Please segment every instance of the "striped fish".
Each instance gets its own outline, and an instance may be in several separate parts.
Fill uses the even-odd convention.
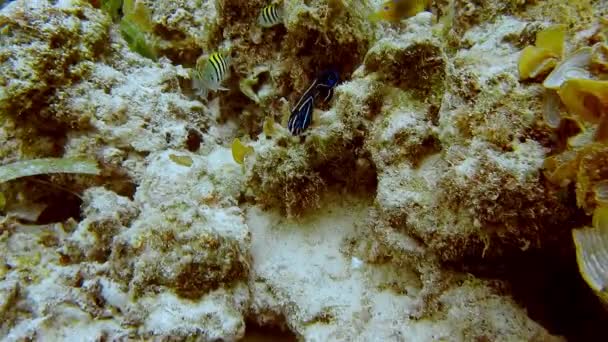
[[[257,21],[260,26],[265,27],[271,27],[282,23],[283,17],[283,12],[281,8],[276,4],[271,4],[264,7],[261,11],[258,17]]]
[[[311,123],[312,119],[312,115],[314,107],[314,92],[307,91],[300,99],[292,111],[287,126],[292,135],[298,135],[302,133]],[[311,90],[312,86],[308,89]]]
[[[337,72],[332,70],[324,72],[316,79],[312,83],[293,108],[287,126],[292,135],[298,135],[308,128],[312,120],[312,115],[314,108],[315,99],[324,92],[327,92],[323,98],[324,102],[329,101],[333,95],[333,89],[339,81],[339,76]]]
[[[193,78],[193,87],[202,98],[206,98],[209,90],[213,91],[224,90],[229,90],[221,86],[222,81],[225,80],[229,73],[230,64],[231,60],[229,56],[226,56],[219,52],[215,52],[208,56],[202,56],[197,60]]]

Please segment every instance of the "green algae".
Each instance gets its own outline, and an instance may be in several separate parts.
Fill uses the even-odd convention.
[[[36,175],[55,173],[76,173],[98,175],[100,172],[96,162],[92,160],[69,158],[45,158],[41,159],[38,159],[14,162],[0,167],[0,183],[19,178]]]

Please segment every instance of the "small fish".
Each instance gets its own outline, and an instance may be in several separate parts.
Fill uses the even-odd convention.
[[[379,9],[370,16],[371,22],[376,22],[380,20],[384,20],[397,23],[402,19],[414,16],[420,12],[430,9],[430,0],[391,0],[384,3]]]
[[[258,17],[257,21],[259,25],[266,28],[274,26],[282,23],[283,17],[283,10],[276,4],[271,4],[264,7],[261,11]]]
[[[318,77],[312,83],[293,108],[287,124],[288,130],[294,135],[299,135],[309,126],[312,120],[312,113],[314,108],[315,100],[318,96],[324,94],[323,101],[326,102],[330,100],[333,95],[333,89],[339,81],[339,76],[337,72],[332,70],[324,72]]]
[[[209,90],[213,91],[224,90],[229,90],[221,86],[222,81],[226,79],[229,73],[231,58],[219,52],[216,52],[208,56],[202,56],[197,60],[193,78],[193,88],[197,90],[197,94],[202,98],[206,98]]]
[[[232,154],[234,161],[241,165],[244,163],[245,157],[254,152],[254,150],[252,146],[246,145],[241,142],[240,139],[236,138],[233,141],[231,149],[232,150]]]
[[[310,93],[307,91],[304,96],[302,96],[292,111],[290,117],[288,121],[288,130],[294,135],[298,135],[302,133],[310,124],[312,119],[312,112],[314,108],[314,98],[313,93]]]

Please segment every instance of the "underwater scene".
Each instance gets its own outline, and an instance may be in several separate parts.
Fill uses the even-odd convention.
[[[0,341],[512,341],[608,341],[608,0],[0,0]]]

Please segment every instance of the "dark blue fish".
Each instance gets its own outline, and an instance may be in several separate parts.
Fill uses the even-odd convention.
[[[337,72],[332,70],[324,72],[317,78],[312,83],[293,108],[288,123],[288,130],[294,135],[298,135],[308,128],[312,119],[312,114],[314,107],[314,103],[317,97],[323,95],[323,101],[326,102],[330,100],[333,95],[333,90],[339,81],[339,76]]]
[[[337,72],[333,70],[323,72],[317,80],[316,88],[318,93],[317,95],[324,91],[328,93],[323,100],[325,102],[329,101],[333,95],[333,90],[339,81],[339,76]]]

